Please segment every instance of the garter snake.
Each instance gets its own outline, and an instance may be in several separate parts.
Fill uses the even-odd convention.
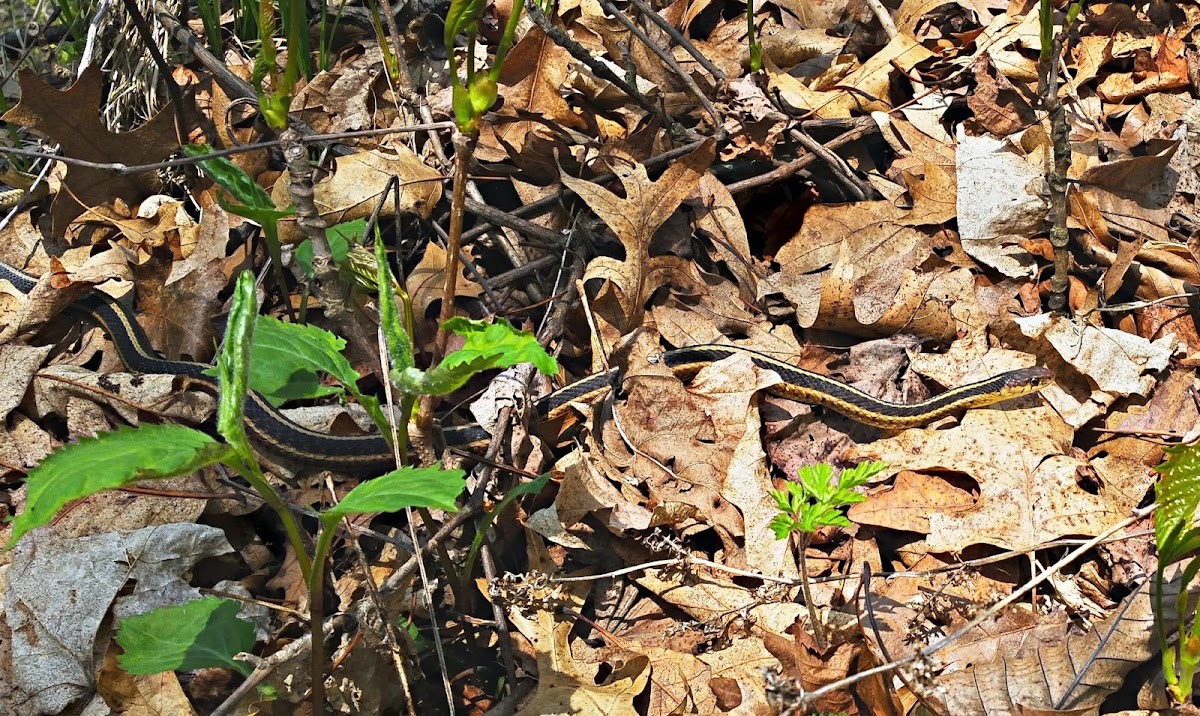
[[[948,414],[1036,392],[1051,382],[1051,372],[1039,367],[1019,369],[966,385],[914,404],[900,404],[883,401],[833,379],[794,366],[761,353],[734,345],[702,345],[671,350],[661,354],[661,361],[682,379],[691,378],[702,368],[726,357],[746,354],[757,367],[774,371],[785,381],[769,388],[768,392],[808,403],[825,406],[862,423],[892,429],[921,425]],[[258,393],[250,391],[244,409],[249,434],[269,453],[315,466],[358,472],[394,467],[391,448],[380,435],[336,436],[307,429],[288,419]],[[203,373],[211,366],[195,362],[168,360],[159,356],[129,310],[104,292],[93,290],[67,307],[69,311],[98,324],[107,332],[124,364],[135,373],[183,375],[216,391],[216,379]],[[539,418],[550,419],[569,412],[571,403],[592,401],[610,389],[615,371],[608,371],[577,381],[537,401]],[[448,445],[466,445],[490,439],[478,425],[449,427],[444,431]],[[36,279],[0,261],[0,278],[8,281],[18,290],[27,294],[35,287]]]

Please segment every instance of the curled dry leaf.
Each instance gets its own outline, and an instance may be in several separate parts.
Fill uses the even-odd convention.
[[[427,219],[442,196],[442,178],[439,172],[424,164],[415,153],[403,145],[336,157],[332,174],[314,185],[314,201],[322,219],[330,226],[370,216],[381,197],[384,203],[382,216],[391,216],[397,213],[416,215]],[[306,237],[296,226],[294,216],[279,221],[281,242],[286,244],[300,242]],[[276,206],[286,207],[292,204],[288,191],[289,176],[285,173],[279,177],[272,189],[271,196]],[[399,206],[393,199],[393,194],[384,188],[393,176],[399,181]]]

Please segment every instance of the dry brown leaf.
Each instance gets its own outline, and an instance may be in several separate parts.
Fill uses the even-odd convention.
[[[51,436],[36,423],[19,413],[12,413],[0,430],[0,456],[0,476],[23,475],[42,461],[51,453],[55,446]],[[14,492],[12,509],[15,510],[24,504],[23,489]],[[0,539],[7,539],[11,534],[11,522],[0,528]]]
[[[644,300],[661,283],[651,283],[653,273],[661,270],[668,279],[681,264],[668,257],[650,257],[649,252],[650,242],[656,230],[667,221],[683,201],[694,191],[701,177],[714,158],[714,142],[709,140],[689,154],[672,163],[657,181],[651,182],[643,165],[624,161],[617,162],[614,170],[626,192],[623,198],[600,186],[562,174],[563,182],[580,196],[616,235],[624,247],[626,255],[623,261],[599,256],[589,264],[583,279],[603,279],[612,289],[620,314],[605,317],[609,323],[625,331],[640,326]]]
[[[5,613],[11,633],[13,698],[25,704],[31,713],[61,713],[71,704],[89,696],[95,688],[97,642],[109,634],[101,627],[116,619],[200,598],[199,591],[182,578],[199,560],[233,551],[220,528],[185,523],[160,525],[129,532],[114,532],[68,539],[49,526],[31,532],[14,546],[4,601]]]
[[[751,591],[740,586],[723,582],[711,576],[696,580],[682,580],[656,569],[649,569],[635,578],[638,584],[661,601],[679,609],[696,621],[712,625],[729,633],[724,648],[704,651],[695,657],[706,669],[700,678],[686,685],[669,682],[659,685],[656,671],[651,689],[663,689],[663,695],[689,693],[700,704],[716,699],[732,708],[740,703],[747,713],[766,713],[755,709],[764,707],[766,700],[761,674],[763,668],[778,668],[778,660],[765,649],[760,634],[765,631],[782,633],[805,612],[802,604],[790,602],[764,604],[756,599]],[[692,672],[700,668],[685,658],[673,674]],[[734,702],[730,703],[730,680],[736,683],[732,690]],[[757,625],[753,630],[745,628],[746,623]],[[658,652],[646,649],[647,656]]]
[[[913,200],[913,205],[910,215],[900,220],[906,226],[938,226],[951,222],[957,215],[957,195],[956,174],[953,165],[945,166],[926,161],[923,164],[923,176],[919,177],[909,171],[901,174]]]
[[[991,64],[990,57],[984,52],[974,67],[976,90],[968,95],[967,102],[974,115],[973,119],[982,129],[995,136],[1004,137],[1025,129],[1037,123],[1038,119],[1032,107],[1023,95]]]
[[[1150,658],[1158,648],[1154,635],[1152,604],[1146,587],[1129,597],[1133,605],[1093,624],[1084,632],[1062,610],[1049,618],[1029,613],[1022,607],[1013,607],[937,654],[945,667],[934,681],[938,688],[925,694],[941,712],[964,716],[988,716],[1036,713],[1075,714],[1094,713],[1106,697],[1118,688],[1130,671]],[[912,613],[903,607],[878,600],[874,612],[879,632],[885,634],[891,658],[900,658],[911,652],[912,645],[903,642],[903,634],[910,628]],[[1074,684],[1078,669],[1088,666],[1086,677]],[[1057,703],[1071,686],[1075,686],[1064,706]]]
[[[1100,414],[1118,398],[1133,395],[1147,395],[1156,382],[1152,373],[1165,369],[1176,346],[1173,336],[1165,336],[1153,342],[1120,330],[1077,323],[1066,318],[1043,314],[1015,320],[1014,325],[1026,336],[1047,349],[1038,353],[1051,353],[1090,380],[1089,385],[1065,382],[1067,369],[1058,372],[1058,384],[1049,387],[1042,393],[1069,424],[1079,427]]]
[[[210,360],[219,341],[216,326],[207,318],[219,315],[224,302],[220,295],[227,285],[223,256],[214,256],[207,264],[193,263],[197,268],[168,282],[166,272],[177,273],[181,264],[153,260],[135,269],[138,300],[138,319],[154,346],[164,355],[173,358],[184,356],[203,362]]]
[[[645,656],[635,656],[621,663],[612,664],[602,683],[596,681],[601,664],[582,663],[573,651],[570,634],[577,622],[557,609],[548,607],[535,610],[530,614],[515,606],[509,606],[507,611],[513,624],[530,643],[535,651],[538,671],[537,688],[530,699],[520,706],[521,712],[551,716],[586,713],[602,716],[636,716],[633,700],[643,692],[650,677],[650,662]],[[591,586],[588,582],[570,582],[532,589],[534,598],[580,611]],[[556,570],[536,533],[527,532],[531,568],[550,574]],[[577,642],[582,650],[587,651],[587,645]]]
[[[546,123],[527,121],[491,122],[484,124],[480,134],[477,156],[482,161],[501,161],[507,157],[521,154],[529,135],[540,134],[546,139],[556,139],[549,126],[585,130],[588,123],[577,114],[560,94],[573,62],[568,52],[548,38],[535,26],[514,46],[504,63],[499,92],[505,102],[499,113],[501,117],[516,117],[526,113],[539,116]]]
[[[858,68],[835,82],[842,89],[816,90],[764,60],[764,67],[767,71],[771,90],[777,92],[788,105],[803,112],[810,112],[818,118],[850,117],[854,113],[891,110],[889,86],[897,67],[906,72],[932,55],[910,36],[900,33]]]
[[[684,300],[674,295],[650,308],[650,318],[664,340],[675,346],[682,346],[726,342],[729,335],[746,336],[741,345],[788,361],[803,352],[794,332],[786,327],[773,325],[762,317],[749,311],[734,285],[706,276],[712,284],[704,294]]]
[[[1111,73],[1096,87],[1099,97],[1110,102],[1122,102],[1134,97],[1156,92],[1183,88],[1189,86],[1186,49],[1180,38],[1160,35],[1155,41],[1153,49],[1134,52],[1135,65],[1140,66],[1137,73]],[[1113,57],[1120,57],[1124,52],[1124,48],[1113,47]]]
[[[934,551],[961,551],[975,544],[989,544],[1005,549],[1032,549],[1042,543],[1070,535],[1095,535],[1124,516],[1141,498],[1102,488],[1094,492],[1079,484],[1078,474],[1087,464],[1068,454],[1073,433],[1051,409],[1043,407],[1018,409],[984,409],[968,411],[959,426],[947,429],[911,429],[897,436],[858,446],[853,452],[854,459],[884,460],[892,470],[949,471],[962,474],[978,484],[979,497],[973,510],[948,512],[935,511],[930,514],[929,548]]]
[[[96,690],[103,697],[105,706],[117,713],[129,716],[159,716],[163,714],[176,714],[180,716],[193,716],[196,712],[179,682],[175,672],[169,671],[151,675],[131,675],[118,665],[116,649],[111,649],[105,655],[104,662],[97,675]]]
[[[798,680],[806,691],[813,691],[879,665],[861,638],[848,639],[842,630],[828,630],[831,646],[821,649],[816,646],[812,635],[798,619],[788,630],[789,637],[764,631],[763,642],[765,649],[778,659],[782,665],[781,675]],[[823,712],[839,712],[852,715],[869,714],[876,716],[900,716],[899,704],[884,676],[877,675],[844,689],[835,690],[812,704],[813,708]],[[843,623],[848,625],[851,618],[842,614]],[[869,706],[865,711],[859,708],[861,702]]]
[[[720,160],[727,161],[740,157],[769,159],[773,157],[776,145],[787,129],[787,117],[772,104],[750,76],[729,83],[724,99],[719,108],[725,119],[724,127],[729,137],[729,142],[721,148]]]
[[[333,174],[314,185],[314,202],[322,219],[330,226],[370,216],[380,198],[384,197],[383,216],[390,216],[396,213],[408,213],[428,218],[441,197],[442,175],[422,162],[416,154],[402,145],[335,157]],[[298,242],[306,238],[296,225],[294,216],[279,221],[280,241],[286,244]],[[276,206],[286,207],[292,204],[288,189],[289,176],[283,173],[274,185],[270,193]],[[394,176],[399,182],[399,208],[394,204],[392,191],[384,192],[388,182]]]
[[[446,250],[431,241],[426,247],[420,262],[408,275],[406,281],[406,290],[412,301],[414,315],[417,319],[417,330],[420,337],[429,332],[424,319],[429,316],[430,306],[442,299],[445,269],[447,264]],[[460,274],[456,282],[455,297],[476,298],[482,294],[482,289],[466,272],[459,262]]]
[[[955,303],[972,295],[963,291],[965,272],[928,265],[936,241],[921,230],[902,225],[913,214],[888,202],[860,202],[846,205],[818,205],[809,210],[803,227],[776,255],[781,271],[767,277],[763,283],[779,291],[795,308],[800,326],[837,330],[855,335],[884,336],[902,331],[946,341],[954,338],[966,314],[979,312],[973,300],[956,310]]]
[[[974,506],[974,500],[970,492],[940,477],[907,470],[902,470],[896,477],[894,485],[884,491],[871,494],[866,501],[852,506],[848,512],[848,517],[856,523],[928,535],[930,529],[930,513],[953,515],[967,511]]]
[[[100,106],[103,89],[101,67],[98,63],[89,67],[67,91],[56,91],[31,70],[22,70],[19,76],[21,87],[21,102],[3,115],[2,120],[19,124],[46,136],[60,145],[63,153],[74,158],[100,163],[120,162],[129,165],[153,164],[168,158],[179,146],[174,123],[175,113],[169,104],[145,124],[130,132],[112,133],[104,127],[100,118]],[[64,187],[55,197],[52,210],[52,233],[64,237],[70,223],[90,207],[99,207],[120,199],[129,207],[155,191],[154,173],[120,174],[106,170],[72,165],[68,171]]]
[[[329,134],[373,128],[376,120],[373,107],[381,98],[376,83],[381,79],[387,80],[383,55],[377,43],[363,44],[359,53],[347,61],[343,58],[333,69],[320,72],[295,93],[289,110],[305,121],[316,133]]]

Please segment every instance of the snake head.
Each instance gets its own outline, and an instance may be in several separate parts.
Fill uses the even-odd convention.
[[[1047,368],[1034,366],[1027,368],[1018,369],[1005,374],[1001,390],[1008,398],[1032,393],[1039,391],[1053,383],[1053,373]]]

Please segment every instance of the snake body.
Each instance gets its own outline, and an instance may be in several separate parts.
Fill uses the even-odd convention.
[[[918,403],[902,404],[880,400],[837,380],[792,365],[756,351],[738,346],[713,344],[681,348],[662,353],[662,362],[684,380],[712,363],[736,355],[746,355],[759,368],[775,371],[783,381],[767,389],[770,393],[829,408],[862,423],[890,429],[919,426],[949,414],[1036,392],[1050,383],[1053,375],[1043,367],[1022,368],[959,387]],[[249,435],[271,454],[317,467],[356,472],[382,471],[394,467],[393,451],[381,435],[334,436],[305,428],[286,417],[260,394],[251,390],[243,407]],[[212,366],[196,362],[169,360],[160,357],[128,308],[103,292],[93,290],[69,306],[69,311],[104,328],[123,362],[134,373],[183,375],[215,392],[218,388],[216,379],[204,373]],[[552,419],[571,411],[571,403],[592,401],[607,392],[616,376],[614,369],[572,383],[539,400],[536,405],[540,419]],[[444,432],[448,445],[474,445],[491,437],[478,425],[448,427]],[[36,278],[0,261],[0,277],[27,294],[36,286]]]

